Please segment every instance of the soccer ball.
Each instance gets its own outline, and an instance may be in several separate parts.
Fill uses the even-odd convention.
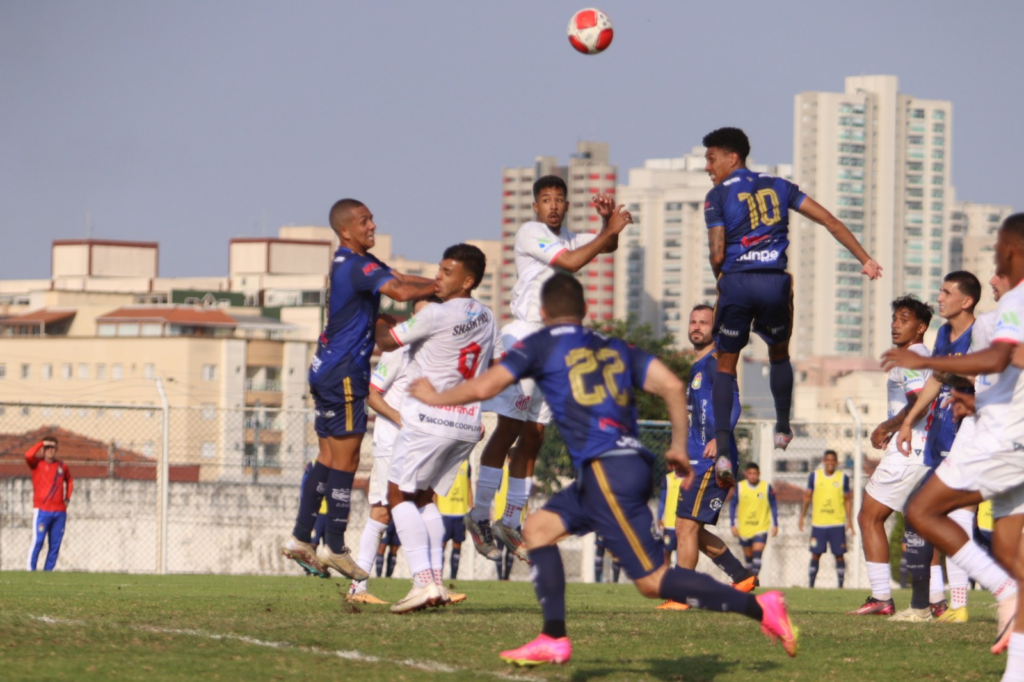
[[[584,54],[598,54],[609,47],[613,38],[613,28],[611,20],[605,13],[595,8],[588,8],[576,12],[570,20],[567,31],[569,40],[574,49]]]

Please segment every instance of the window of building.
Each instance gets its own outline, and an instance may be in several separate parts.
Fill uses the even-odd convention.
[[[213,364],[202,364],[201,374],[203,381],[216,381],[216,372],[217,366]]]
[[[155,379],[155,367],[153,363],[145,363],[144,366],[144,379]]]
[[[72,375],[72,367],[70,363],[64,363],[61,365],[60,378],[66,380],[71,379]]]
[[[925,118],[925,109],[913,109],[910,113],[910,117],[914,119],[921,119]]]
[[[932,119],[941,121],[945,119],[945,110],[934,110],[932,114]]]
[[[682,202],[666,202],[664,209],[666,211],[677,211],[682,210]]]
[[[98,363],[96,366],[96,380],[106,380],[106,365],[102,363]]]
[[[29,379],[31,374],[30,364],[24,362],[21,366],[21,374],[20,372],[21,379]]]
[[[204,441],[201,445],[201,457],[205,459],[211,459],[215,458],[216,454],[216,443],[212,441]]]
[[[77,367],[77,379],[89,379],[89,365],[86,363],[79,363]]]
[[[933,175],[932,178],[932,184],[936,185],[940,185],[944,184],[944,177],[941,175]]]
[[[117,381],[122,380],[124,376],[124,370],[123,365],[119,363],[116,363],[112,365],[111,379]]]
[[[924,145],[924,135],[908,135],[908,143],[911,145]]]
[[[52,379],[53,371],[52,364],[43,364],[41,367],[41,378],[44,380],[48,380]]]
[[[944,196],[944,190],[942,189],[932,189],[931,194],[932,198],[943,198]]]
[[[6,377],[6,365],[2,363],[0,363],[0,379],[5,379]]]

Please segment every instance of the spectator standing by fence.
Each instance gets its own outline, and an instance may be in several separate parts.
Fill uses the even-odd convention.
[[[48,537],[48,551],[44,566],[44,571],[52,571],[56,564],[66,525],[66,509],[71,497],[73,486],[73,479],[66,465],[56,458],[58,442],[55,437],[46,437],[31,447],[25,454],[26,462],[32,473],[33,495],[33,524],[34,542],[29,556],[28,570],[35,571],[44,540]]]

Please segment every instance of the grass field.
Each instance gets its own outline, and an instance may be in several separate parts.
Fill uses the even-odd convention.
[[[0,574],[0,680],[242,680],[343,679],[356,681],[470,679],[567,680],[997,680],[1006,661],[987,652],[995,633],[995,614],[987,594],[971,593],[970,622],[962,625],[894,624],[877,617],[847,617],[842,612],[860,605],[864,592],[794,589],[786,591],[794,621],[801,630],[799,657],[789,660],[779,646],[770,646],[755,623],[741,616],[695,611],[661,612],[628,585],[569,585],[568,626],[575,653],[569,665],[524,670],[507,667],[495,652],[525,643],[539,632],[540,615],[529,583],[461,582],[457,586],[471,597],[459,606],[402,616],[391,615],[385,606],[355,608],[343,601],[340,592],[347,583],[300,577],[182,576],[11,572]],[[372,592],[391,602],[408,590],[408,581],[376,580]],[[896,595],[898,606],[907,606],[909,592]]]

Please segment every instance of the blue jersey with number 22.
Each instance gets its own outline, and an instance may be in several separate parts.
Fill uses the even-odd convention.
[[[705,204],[705,221],[708,229],[718,226],[725,227],[725,259],[721,271],[727,273],[748,270],[785,270],[787,265],[788,229],[789,211],[798,209],[806,197],[794,183],[763,173],[756,173],[746,169],[737,169],[707,194]]]
[[[613,449],[633,449],[652,457],[638,441],[637,410],[633,388],[642,388],[653,356],[616,338],[608,338],[579,325],[563,324],[540,330],[512,346],[501,364],[518,380],[534,377],[548,404],[576,469],[581,469],[584,463]]]

